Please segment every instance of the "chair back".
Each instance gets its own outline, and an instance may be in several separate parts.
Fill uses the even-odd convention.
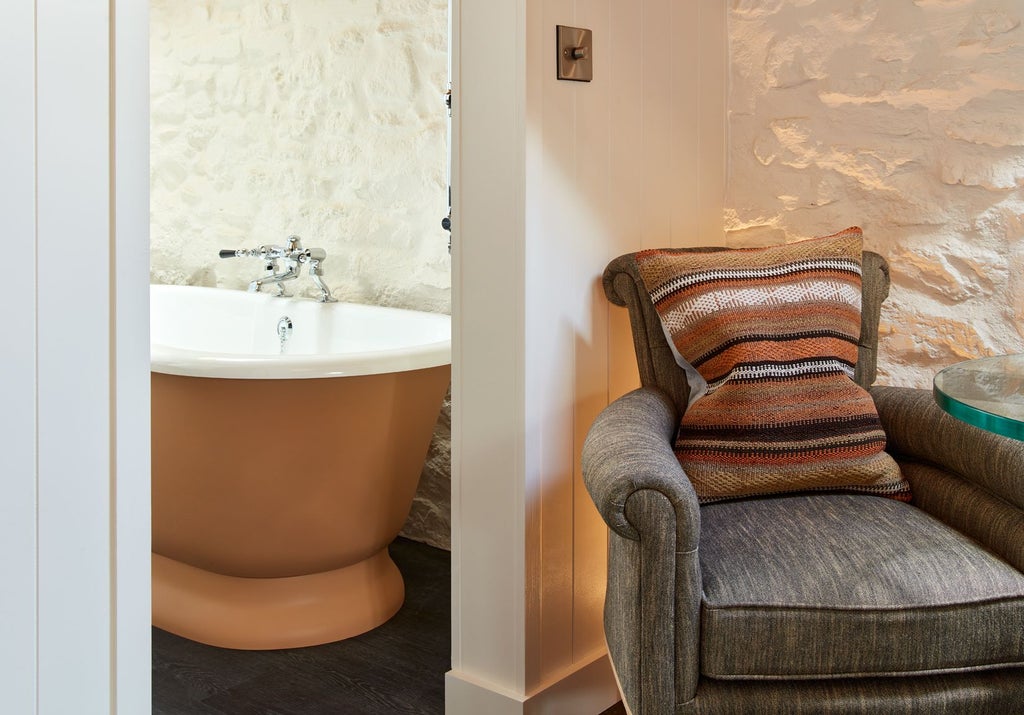
[[[603,285],[607,297],[613,304],[627,307],[642,386],[662,389],[673,399],[681,414],[688,404],[689,390],[685,371],[678,365],[661,325],[660,319],[637,269],[634,252],[620,256],[609,263],[603,274]],[[855,381],[866,389],[872,385],[876,376],[878,333],[881,305],[889,293],[890,280],[888,263],[877,253],[865,251],[862,256],[862,295],[861,328]],[[670,249],[675,252],[704,252],[727,250],[720,247]]]

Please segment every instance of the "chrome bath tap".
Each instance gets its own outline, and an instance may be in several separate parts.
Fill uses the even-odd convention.
[[[262,245],[254,249],[224,249],[219,252],[220,258],[245,257],[261,258],[264,262],[266,274],[249,282],[248,292],[258,292],[263,285],[276,285],[278,290],[277,295],[285,296],[283,282],[298,278],[300,267],[304,264],[309,264],[308,273],[320,292],[318,302],[337,302],[322,279],[323,273],[322,263],[326,258],[326,252],[319,248],[303,248],[299,236],[289,236],[286,247]],[[281,271],[281,263],[285,267]]]

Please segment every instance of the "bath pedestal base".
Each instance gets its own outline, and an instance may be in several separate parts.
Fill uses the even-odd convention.
[[[398,611],[404,600],[404,585],[401,575],[385,549],[363,561],[337,570],[283,578],[240,578],[213,573],[154,553],[152,557],[153,622],[155,626],[186,638],[218,647],[251,650],[303,647],[341,640],[363,633],[384,623]]]

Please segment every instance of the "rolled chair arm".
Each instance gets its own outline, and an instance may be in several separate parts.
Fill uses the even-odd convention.
[[[871,390],[888,442],[889,450],[948,470],[996,495],[1020,509],[1024,509],[1024,442],[996,435],[967,424],[947,414],[938,406],[929,390],[908,388],[875,386]]]
[[[624,538],[639,540],[641,536],[626,516],[626,503],[633,494],[643,490],[653,490],[664,495],[676,512],[679,537],[677,548],[681,550],[696,549],[699,537],[699,506],[695,492],[672,450],[672,445],[679,422],[679,414],[672,400],[664,392],[649,388],[640,388],[623,396],[606,407],[599,415],[591,427],[582,449],[582,470],[584,482],[601,515],[610,528]]]

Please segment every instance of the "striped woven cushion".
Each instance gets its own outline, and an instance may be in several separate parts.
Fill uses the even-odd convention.
[[[667,334],[679,357],[697,371],[707,384],[705,393],[690,405],[681,420],[674,451],[703,502],[747,496],[811,490],[851,490],[909,500],[911,493],[894,460],[884,452],[885,438],[872,397],[853,381],[860,329],[862,233],[857,227],[830,236],[761,249],[739,249],[710,252],[643,251],[635,255],[637,266]]]

